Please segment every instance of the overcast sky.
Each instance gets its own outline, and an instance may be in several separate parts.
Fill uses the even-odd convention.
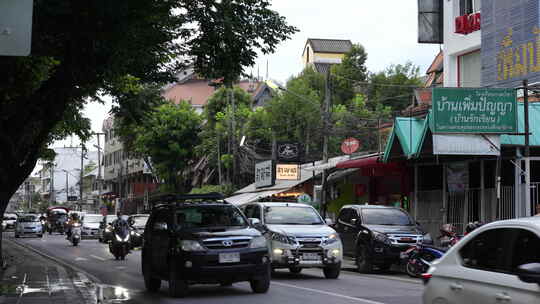
[[[307,38],[349,39],[354,43],[361,43],[365,48],[368,55],[367,65],[370,72],[377,72],[392,64],[404,63],[409,60],[420,67],[421,74],[423,74],[439,50],[439,45],[417,44],[417,0],[335,0],[331,1],[315,0],[274,0],[271,7],[287,18],[288,22],[297,27],[300,31],[294,35],[292,39],[279,45],[275,54],[261,57],[256,61],[261,77],[266,76],[266,64],[268,60],[269,72],[269,78],[284,82],[290,77],[299,73],[302,69],[301,54]],[[102,122],[106,117],[111,105],[110,101],[103,105],[94,103],[87,106],[85,112],[86,116],[92,119],[92,131],[101,132]],[[54,144],[56,146],[71,145],[71,138]],[[257,67],[253,67],[253,73],[257,74]],[[78,140],[74,138],[73,143],[78,145]]]

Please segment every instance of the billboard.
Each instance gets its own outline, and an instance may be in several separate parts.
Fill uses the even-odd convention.
[[[484,133],[517,133],[517,103],[516,90],[512,89],[493,89],[471,88],[434,88],[432,95],[432,117],[431,126],[433,133],[469,133],[473,134]]]
[[[481,39],[482,43],[481,53],[482,57],[482,87],[500,87],[513,88],[521,86],[522,80],[528,79],[530,83],[540,82],[540,5],[538,0],[522,0],[516,1],[498,0],[482,1]]]
[[[255,188],[268,187],[274,185],[275,181],[275,177],[273,169],[274,168],[272,159],[266,161],[260,162],[255,165]]]

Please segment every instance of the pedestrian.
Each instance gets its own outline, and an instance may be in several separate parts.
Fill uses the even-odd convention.
[[[540,216],[540,204],[537,204],[536,207],[536,212],[535,216]]]

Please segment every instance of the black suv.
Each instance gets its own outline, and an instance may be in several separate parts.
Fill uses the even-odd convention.
[[[374,205],[347,205],[342,207],[335,225],[335,229],[338,233],[342,241],[344,254],[346,256],[356,258],[357,269],[361,272],[370,273],[375,265],[380,270],[386,270],[390,268],[392,264],[399,263],[401,253],[412,245],[422,240],[423,232],[407,212],[399,208]]]
[[[240,281],[249,281],[252,289],[255,293],[265,293],[269,289],[271,268],[266,239],[255,229],[238,208],[222,200],[222,196],[218,194],[200,195],[168,196],[159,200],[161,203],[153,208],[145,229],[142,252],[142,271],[146,288],[149,292],[156,292],[160,287],[162,279],[168,281],[170,296],[179,297],[186,295],[189,284],[204,283],[214,283],[227,286]]]

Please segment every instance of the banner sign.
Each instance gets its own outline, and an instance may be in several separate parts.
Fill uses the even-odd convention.
[[[447,164],[447,178],[448,192],[454,193],[457,192],[463,192],[467,189],[469,184],[469,180],[468,163],[466,162],[458,162],[456,163],[451,163]]]
[[[513,88],[521,86],[523,79],[528,79],[530,83],[540,82],[540,4],[538,0],[522,0],[518,1],[500,0],[482,1],[481,13],[482,13],[481,27],[482,87],[508,87]]]
[[[278,164],[276,167],[276,179],[279,180],[300,180],[300,174],[301,176],[300,170],[300,166],[297,164]]]
[[[432,95],[432,110],[433,114],[432,129],[433,133],[517,133],[517,102],[516,91],[513,89],[487,89],[465,88],[434,88]]]
[[[266,161],[260,162],[255,165],[255,184],[256,188],[267,187],[274,185],[275,181],[273,171],[273,160],[270,160]]]
[[[279,161],[290,162],[297,162],[301,161],[302,153],[302,147],[300,143],[278,143],[277,146],[277,153],[278,159]]]
[[[433,134],[433,154],[438,155],[489,155],[496,156],[500,155],[500,135],[484,135],[462,134]]]

